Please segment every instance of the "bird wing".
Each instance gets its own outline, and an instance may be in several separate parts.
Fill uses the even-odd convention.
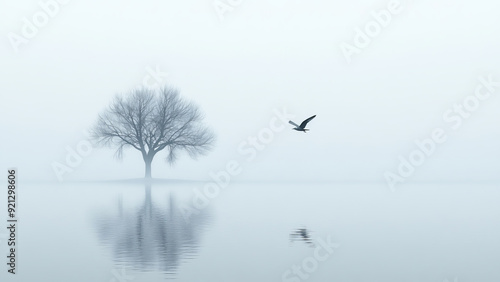
[[[298,125],[292,121],[291,120],[288,122],[296,127],[299,127],[299,125]]]
[[[316,115],[315,115],[313,116],[312,116],[302,122],[300,126],[301,128],[305,128],[308,122],[312,120],[312,119],[316,117]]]

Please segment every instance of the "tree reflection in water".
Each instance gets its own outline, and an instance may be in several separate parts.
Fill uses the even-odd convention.
[[[124,265],[139,271],[158,271],[170,274],[175,274],[179,265],[185,260],[195,257],[199,246],[200,237],[208,222],[209,218],[207,209],[202,210],[197,214],[192,214],[187,220],[183,216],[182,211],[175,197],[171,193],[165,204],[158,204],[153,201],[151,195],[151,185],[146,183],[144,201],[136,210],[124,210],[121,199],[117,202],[119,213],[115,215],[109,214],[100,214],[96,224],[96,230],[101,241],[105,246],[111,249],[114,260],[117,264]]]

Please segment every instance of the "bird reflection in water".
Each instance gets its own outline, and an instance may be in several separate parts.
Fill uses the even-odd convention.
[[[292,243],[297,241],[301,241],[305,243],[307,245],[311,247],[313,247],[315,246],[309,230],[307,228],[303,227],[304,228],[300,228],[293,230],[290,234],[290,242]]]
[[[182,261],[196,257],[201,234],[207,225],[209,219],[207,208],[192,214],[187,218],[183,217],[183,212],[174,196],[170,194],[169,199],[162,204],[152,200],[151,193],[151,185],[147,184],[145,188],[145,198],[138,208],[131,210],[124,210],[121,197],[118,201],[118,214],[99,215],[96,225],[96,230],[101,241],[106,247],[110,248],[116,264],[125,265],[135,270],[142,271],[159,271],[166,274],[174,275]]]

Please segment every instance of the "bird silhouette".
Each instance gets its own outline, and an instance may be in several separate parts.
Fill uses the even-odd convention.
[[[294,130],[299,131],[303,131],[305,134],[308,130],[310,130],[305,128],[308,122],[309,122],[317,116],[315,115],[313,116],[312,116],[303,121],[300,125],[298,125],[292,121],[290,119],[289,123],[295,126]]]

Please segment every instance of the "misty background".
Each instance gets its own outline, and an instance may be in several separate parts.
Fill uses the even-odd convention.
[[[164,82],[179,89],[182,96],[195,102],[206,116],[205,121],[217,135],[215,150],[196,161],[184,155],[173,168],[163,161],[165,151],[155,158],[152,173],[155,178],[209,180],[209,172],[223,169],[229,160],[238,160],[244,170],[237,180],[257,180],[384,181],[383,172],[396,170],[399,155],[406,156],[415,149],[414,140],[428,138],[437,126],[446,129],[449,139],[411,176],[410,181],[471,181],[498,180],[500,123],[500,91],[482,103],[458,131],[454,131],[443,121],[442,114],[473,93],[478,83],[478,76],[492,75],[500,81],[500,21],[497,1],[401,1],[404,10],[348,64],[339,46],[341,42],[352,44],[356,26],[362,28],[372,19],[370,12],[384,9],[389,1],[280,0],[272,1],[245,1],[220,20],[210,0],[166,1],[73,1],[61,6],[60,12],[16,53],[9,42],[8,32],[20,33],[24,17],[31,18],[40,8],[37,1],[1,1],[0,50],[0,121],[1,125],[0,162],[3,168],[18,167],[20,179],[58,181],[51,166],[53,162],[65,163],[66,145],[75,148],[114,96],[141,85],[149,67],[169,74]],[[64,176],[64,180],[124,179],[144,176],[144,164],[138,150],[127,150],[122,163],[113,159],[113,150],[95,148],[73,172]],[[239,144],[268,126],[274,110],[284,108],[299,122],[315,113],[317,117],[307,126],[312,130],[306,134],[292,130],[292,125],[276,135],[274,140],[249,163],[237,150]]]

